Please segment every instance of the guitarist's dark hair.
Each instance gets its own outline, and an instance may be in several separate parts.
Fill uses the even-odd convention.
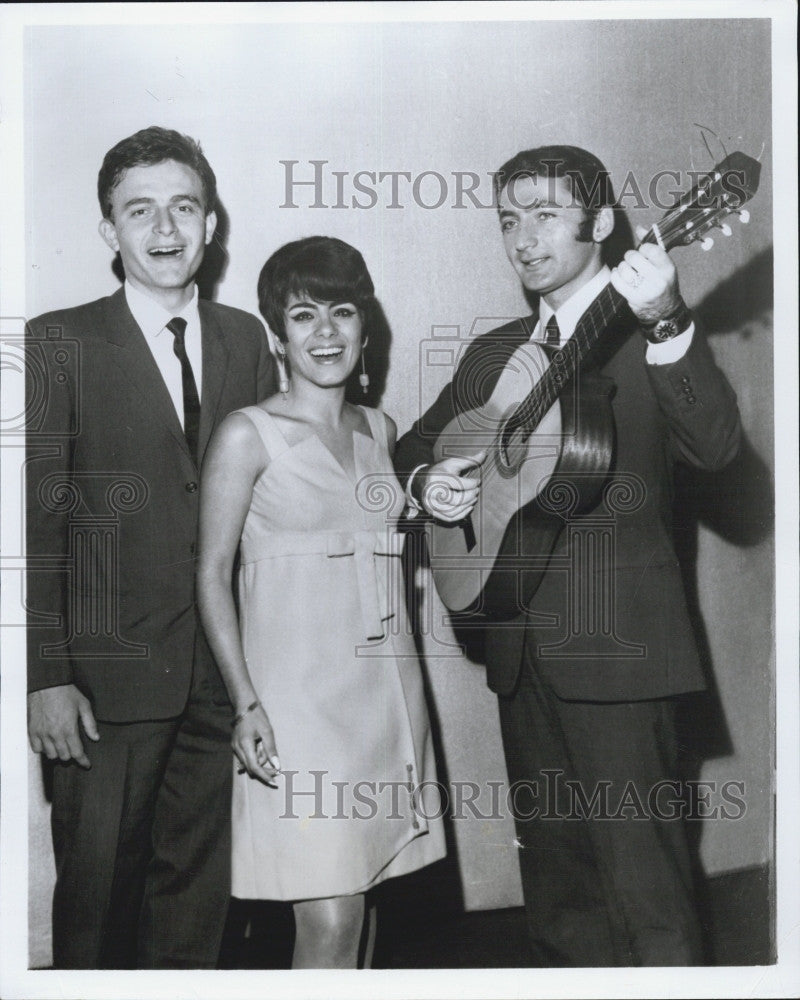
[[[613,232],[603,242],[602,253],[604,262],[611,266],[615,265],[633,245],[631,227],[623,208],[617,203],[609,172],[599,158],[582,148],[568,145],[548,145],[521,151],[501,166],[494,176],[495,201],[499,202],[500,195],[514,178],[526,176],[565,181],[575,201],[587,213],[578,230],[578,241],[591,242],[594,218],[603,207],[612,207],[615,221]]]
[[[582,225],[579,240],[591,240],[592,222],[601,208],[615,206],[615,198],[609,172],[598,158],[582,148],[568,145],[549,145],[521,151],[505,163],[494,175],[495,194],[498,201],[501,194],[512,180],[525,176],[565,181],[576,203],[586,210],[587,216]]]

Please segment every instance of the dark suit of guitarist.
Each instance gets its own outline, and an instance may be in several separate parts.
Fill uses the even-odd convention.
[[[671,536],[672,466],[677,460],[712,469],[728,463],[738,449],[739,423],[735,397],[681,300],[675,272],[667,253],[655,245],[628,252],[613,273],[604,268],[600,251],[614,224],[610,184],[602,164],[589,154],[570,146],[522,152],[502,168],[497,179],[501,225],[507,252],[526,289],[540,295],[540,313],[496,330],[471,343],[452,380],[422,419],[397,443],[396,464],[407,475],[432,460],[434,440],[455,415],[488,399],[513,351],[533,337],[544,340],[546,322],[555,314],[563,344],[582,313],[609,281],[627,299],[632,315],[595,347],[589,366],[616,384],[612,400],[617,445],[609,482],[619,484],[620,492],[609,491],[558,538],[549,567],[523,615],[505,623],[488,623],[485,633],[488,684],[498,695],[503,739],[510,781],[537,783],[516,801],[521,872],[534,962],[541,965],[681,965],[703,961],[683,824],[657,818],[674,812],[663,805],[674,790],[677,743],[673,720],[675,697],[704,687]],[[469,459],[448,458],[413,475],[410,496],[441,521],[458,521],[473,505],[479,484]],[[614,541],[610,554],[590,566],[580,524]],[[616,819],[592,819],[591,796],[607,788],[607,812]],[[613,626],[604,629],[601,610],[611,607]]]
[[[101,234],[122,259],[127,285],[108,298],[42,316],[30,323],[31,390],[28,399],[29,731],[33,749],[57,760],[53,778],[52,824],[57,876],[53,910],[53,958],[58,968],[215,967],[230,891],[231,706],[200,627],[193,597],[200,461],[213,430],[228,412],[268,396],[275,389],[273,365],[261,324],[250,314],[197,299],[194,277],[215,227],[213,172],[193,140],[152,127],[124,140],[108,153],[100,174]],[[194,379],[200,399],[199,422],[182,395],[185,380],[167,323],[176,314],[186,319],[187,356],[203,357]]]

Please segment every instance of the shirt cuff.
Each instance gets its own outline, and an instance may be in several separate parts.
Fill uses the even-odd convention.
[[[688,351],[691,344],[695,328],[693,321],[684,332],[662,343],[649,343],[646,352],[646,363],[656,366],[671,364],[681,359]]]
[[[408,478],[405,489],[406,507],[405,516],[408,518],[415,518],[423,511],[423,507],[413,495],[412,490],[412,486],[414,478],[422,469],[428,468],[429,463],[423,463],[414,468]]]

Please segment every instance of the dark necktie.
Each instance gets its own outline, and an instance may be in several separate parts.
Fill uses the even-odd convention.
[[[552,314],[546,325],[545,332],[545,344],[549,346],[558,347],[560,344],[560,332],[555,314]]]
[[[193,371],[185,348],[185,334],[187,322],[183,317],[174,317],[166,326],[174,336],[173,350],[181,365],[184,413],[184,433],[192,455],[197,461],[198,453],[199,428],[200,418],[200,403]]]

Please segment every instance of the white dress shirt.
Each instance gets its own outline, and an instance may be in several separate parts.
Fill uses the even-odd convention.
[[[126,281],[124,287],[127,304],[142,333],[163,378],[182,426],[184,421],[183,389],[181,364],[174,352],[174,335],[165,325],[172,319],[179,316],[186,320],[185,343],[187,354],[193,371],[199,399],[202,391],[202,341],[198,302],[198,291],[196,286],[191,300],[178,312],[172,313],[164,309],[160,304]]]
[[[608,267],[604,266],[591,280],[584,285],[556,310],[555,314],[559,329],[561,346],[571,338],[582,315],[610,281],[611,273]],[[663,365],[673,363],[685,355],[691,343],[694,331],[693,322],[686,331],[663,343],[648,343],[646,354],[646,362],[653,365]],[[544,341],[547,322],[555,312],[541,297],[539,305],[539,320],[530,339],[536,341]]]

